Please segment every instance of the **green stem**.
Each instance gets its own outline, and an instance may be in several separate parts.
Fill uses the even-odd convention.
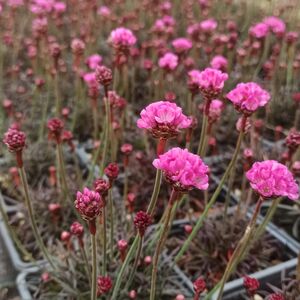
[[[254,229],[255,231],[256,220],[260,210],[261,205],[264,199],[260,197],[256,205],[255,210],[249,223],[245,231],[243,236],[239,242],[232,255],[228,263],[225,271],[220,283],[220,287],[219,292],[217,299],[217,300],[221,300],[222,298],[223,293],[225,284],[226,283],[234,268],[238,263],[238,261],[242,256],[245,251],[249,245]]]
[[[143,238],[142,236],[139,240],[136,253],[135,259],[131,272],[128,282],[125,289],[127,290],[129,289],[134,278],[135,273],[137,269],[139,260],[141,255],[142,248],[143,242]]]
[[[106,237],[107,230],[106,213],[106,205],[103,210],[103,266],[102,273],[104,277],[106,274],[107,256],[107,235]]]
[[[58,71],[56,71],[56,74],[54,76],[54,84],[55,100],[56,116],[59,117],[60,113],[61,105],[60,101],[59,88],[59,78]]]
[[[158,242],[153,259],[153,263],[151,281],[150,300],[155,300],[156,290],[156,284],[158,269],[158,263],[161,251],[164,245],[168,231],[169,224],[170,222],[173,205],[175,202],[177,198],[178,193],[174,190],[172,190],[172,191],[167,209],[165,220],[163,225],[163,229]]]
[[[203,116],[201,132],[200,138],[198,146],[197,154],[201,156],[203,151],[205,138],[207,130],[208,119],[206,114],[204,112]]]
[[[179,252],[175,258],[174,263],[177,263],[184,253],[185,253],[189,246],[191,242],[198,232],[202,226],[203,223],[206,218],[207,215],[211,208],[214,204],[222,189],[224,183],[228,177],[237,160],[240,150],[242,142],[244,135],[243,131],[240,131],[234,154],[218,186],[207,205],[206,205],[204,210],[202,214],[199,218],[191,233],[186,240],[182,246]]]
[[[85,264],[85,268],[88,279],[90,285],[90,287],[92,283],[91,280],[91,274],[90,270],[89,263],[86,253],[86,252],[83,245],[81,246],[80,247],[81,254]]]
[[[62,145],[61,143],[57,143],[58,156],[59,164],[59,171],[62,183],[61,181],[61,183],[63,191],[64,197],[67,198],[65,197],[69,198],[69,192],[66,179],[66,173],[63,156],[63,152]]]
[[[26,174],[23,166],[19,170],[22,183],[24,191],[25,201],[27,207],[30,220],[33,231],[34,236],[44,257],[49,263],[54,270],[55,266],[45,246],[39,233],[37,225],[35,219],[32,206],[32,202],[29,195],[29,189]]]
[[[19,239],[16,233],[10,224],[9,221],[7,214],[4,208],[4,202],[1,191],[0,192],[0,211],[5,225],[9,233],[9,234],[17,248],[21,253],[23,258],[32,262],[34,260],[32,256],[26,249],[22,244],[22,243]]]
[[[112,191],[112,189],[109,189],[108,196],[109,207],[110,219],[110,255],[111,259],[113,258],[113,254],[114,236],[114,223],[113,208]]]
[[[147,211],[148,214],[149,212],[152,216],[154,212],[154,210],[156,206],[157,201],[159,192],[160,192],[160,188],[162,176],[162,171],[158,169],[157,168],[156,174],[154,186],[153,192],[151,198]]]
[[[96,241],[95,234],[91,234],[92,252],[92,287],[91,296],[91,300],[96,300],[97,296],[96,295],[97,277],[97,271],[96,254]]]

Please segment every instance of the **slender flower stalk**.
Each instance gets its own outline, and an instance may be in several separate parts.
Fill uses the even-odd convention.
[[[171,214],[174,203],[178,200],[180,193],[176,191],[173,189],[171,193],[168,205],[166,209],[167,211],[163,226],[163,228],[157,244],[153,259],[153,263],[151,281],[150,300],[154,300],[156,296],[156,284],[158,269],[158,263],[160,255],[161,252],[165,242],[170,224]]]
[[[96,238],[95,234],[91,234],[92,253],[92,287],[91,296],[91,300],[96,300],[97,298],[96,290],[97,288],[97,262],[96,257],[97,253]]]

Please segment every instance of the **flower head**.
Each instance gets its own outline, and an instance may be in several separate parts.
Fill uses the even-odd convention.
[[[268,103],[270,99],[270,95],[267,91],[263,89],[257,84],[253,82],[246,83],[242,83],[238,84],[236,88],[231,91],[227,94],[227,98],[233,103],[237,110],[242,112],[247,115],[251,114],[256,111],[259,107],[263,107]]]
[[[264,18],[263,23],[266,24],[273,33],[279,36],[282,36],[284,33],[286,29],[286,25],[285,25],[284,21],[277,17],[273,16],[269,16],[269,17]]]
[[[201,277],[198,278],[194,281],[193,286],[195,293],[200,295],[201,293],[205,291],[206,287],[206,284],[203,278]]]
[[[202,31],[206,33],[211,33],[216,29],[218,25],[216,21],[213,19],[208,19],[206,20],[205,20],[201,22],[200,22],[199,26],[201,30]]]
[[[104,170],[105,175],[111,180],[111,181],[116,179],[118,176],[119,172],[119,168],[117,164],[115,163],[110,163]]]
[[[87,64],[90,69],[94,70],[100,65],[102,61],[102,57],[101,56],[97,54],[92,54],[94,55],[89,56],[86,61]]]
[[[195,69],[188,72],[188,87],[190,91],[194,94],[197,94],[199,92],[199,88],[201,77],[201,72],[198,70]]]
[[[110,190],[110,185],[108,181],[104,179],[100,178],[98,179],[96,179],[94,183],[94,187],[95,191],[99,193],[100,195],[104,197],[107,196],[108,192],[109,188]]]
[[[278,197],[285,196],[293,200],[297,199],[299,195],[299,188],[292,174],[285,165],[273,160],[267,160],[262,162],[255,162],[252,166],[250,170],[246,173],[246,177],[250,182],[251,187],[263,197],[268,198]]]
[[[287,137],[286,138],[285,142],[287,146],[293,154],[296,151],[300,144],[300,131],[299,133],[295,128],[291,129]]]
[[[60,141],[61,135],[63,131],[64,126],[64,122],[61,119],[57,118],[51,118],[53,119],[49,119],[47,123],[47,127],[51,136],[52,136],[58,141]]]
[[[273,293],[269,295],[267,299],[270,300],[285,300],[285,296],[284,298],[283,294],[279,293]]]
[[[213,100],[212,100],[210,105],[209,110],[208,118],[210,123],[214,123],[215,122],[219,119],[224,108],[224,105],[222,101],[217,99]]]
[[[134,219],[134,223],[135,227],[138,231],[141,236],[144,236],[146,229],[151,225],[152,221],[151,215],[143,211],[138,211]]]
[[[192,47],[193,45],[191,41],[189,39],[185,38],[178,38],[174,40],[173,39],[172,45],[174,48],[176,52],[176,53],[180,54],[188,52]]]
[[[119,27],[111,32],[108,40],[112,45],[114,48],[119,49],[127,49],[135,44],[137,40],[135,36],[132,32],[132,31],[128,29],[123,27]]]
[[[250,297],[253,297],[255,293],[258,289],[260,286],[260,285],[259,281],[255,278],[249,277],[250,276],[246,276],[243,278],[243,282],[244,288],[245,288],[247,292]]]
[[[268,35],[269,31],[269,26],[267,24],[263,23],[258,23],[250,27],[249,32],[249,33],[251,36],[256,38],[259,39],[265,38]]]
[[[84,233],[84,229],[83,225],[76,221],[71,224],[70,229],[71,234],[79,238],[83,238],[82,237]]]
[[[205,70],[200,72],[198,80],[199,80],[199,88],[204,97],[212,99],[217,97],[223,88],[224,86],[225,81],[228,79],[228,75],[225,73],[223,73],[219,70],[218,70],[211,68],[206,68]]]
[[[109,292],[112,287],[112,281],[110,277],[108,276],[98,276],[97,281],[97,296],[100,296]]]
[[[188,128],[191,124],[191,119],[190,119],[182,113],[182,109],[174,103],[166,101],[159,101],[149,104],[140,114],[141,118],[137,122],[137,126],[144,129],[148,130],[155,138],[165,138],[165,139],[174,137],[178,135],[180,129]]]
[[[159,67],[166,70],[167,71],[173,71],[178,65],[178,56],[170,52],[167,52],[164,56],[159,59]]]
[[[25,146],[26,137],[25,133],[19,130],[15,129],[9,128],[7,132],[4,135],[3,141],[7,146],[10,152],[18,152],[22,151]]]
[[[99,193],[96,192],[88,189],[89,188],[84,188],[83,192],[78,191],[76,195],[76,199],[74,203],[76,208],[81,215],[84,220],[90,221],[94,220],[98,215],[100,215],[103,205],[103,201]]]
[[[83,55],[85,48],[85,43],[81,40],[77,38],[76,38],[72,40],[71,44],[71,48],[74,54],[79,56],[82,55]]]
[[[97,66],[95,70],[95,73],[96,79],[99,83],[105,87],[109,86],[112,81],[113,77],[112,78],[112,73],[111,69],[110,69],[105,66]]]
[[[209,169],[207,165],[205,165],[199,156],[189,152],[187,149],[182,149],[177,147],[171,149],[165,153],[159,156],[159,158],[154,160],[153,163],[154,167],[163,171],[166,178],[172,185],[174,189],[184,192],[193,188],[204,190],[208,189],[208,175]]]
[[[210,63],[211,67],[214,69],[220,70],[222,71],[226,71],[228,65],[228,61],[227,60],[224,56],[220,55],[215,55],[217,56],[214,56]]]

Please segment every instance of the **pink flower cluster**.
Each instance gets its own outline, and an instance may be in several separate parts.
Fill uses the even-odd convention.
[[[6,144],[10,152],[16,152],[20,151],[25,147],[25,143],[26,137],[25,133],[16,129],[10,128],[9,128],[7,132],[5,134],[3,139],[3,143]]]
[[[87,58],[86,63],[90,69],[95,70],[102,62],[102,58],[101,56],[97,54],[94,54],[92,55]]]
[[[278,36],[282,36],[285,33],[286,27],[285,23],[279,18],[274,16],[271,16],[264,18],[263,23],[267,25],[268,26],[270,31],[271,31]]]
[[[174,40],[173,39],[172,45],[174,48],[176,52],[176,53],[181,54],[188,52],[192,47],[193,45],[191,41],[189,39],[185,38],[178,38]]]
[[[191,124],[192,121],[186,116],[182,113],[182,109],[174,103],[166,101],[160,101],[149,104],[140,114],[141,118],[137,120],[137,125],[139,128],[146,129],[156,138],[169,138],[174,137],[178,135],[180,129],[188,128]]]
[[[76,199],[74,203],[76,208],[84,220],[91,221],[95,219],[101,212],[103,205],[104,204],[100,195],[100,194],[87,188],[84,188],[83,192],[78,191],[76,195]]]
[[[265,106],[269,101],[271,97],[269,93],[263,89],[256,83],[252,82],[242,83],[238,84],[236,88],[231,91],[227,94],[227,98],[233,103],[237,110],[242,112],[248,115],[254,112],[260,107]]]
[[[168,71],[172,71],[175,70],[178,65],[178,56],[170,52],[167,52],[164,56],[159,59],[159,67]]]
[[[265,38],[268,34],[269,32],[269,26],[266,24],[261,22],[254,25],[249,28],[249,33],[251,36],[256,38],[259,39]]]
[[[285,165],[273,160],[266,160],[266,161],[254,163],[251,168],[246,174],[247,179],[249,180],[252,188],[262,196],[268,198],[278,197],[285,196],[293,200],[297,200],[299,196],[299,188],[292,174]]]
[[[214,19],[209,19],[202,21],[199,25],[202,32],[209,33],[213,32],[217,27],[218,24],[217,23]]]
[[[193,188],[197,188],[205,191],[208,187],[208,174],[209,170],[208,166],[203,163],[199,156],[189,152],[187,149],[182,149],[177,147],[171,149],[165,153],[159,156],[159,158],[154,160],[153,163],[154,167],[163,171],[167,181],[171,183],[174,189],[184,192],[189,190]]]
[[[225,72],[227,68],[228,64],[228,62],[226,58],[224,56],[220,55],[217,55],[211,60],[210,64],[212,68],[223,71]]]
[[[206,68],[204,71],[200,72],[198,79],[200,92],[204,95],[203,96],[211,99],[216,97],[220,93],[224,86],[225,81],[228,79],[228,75],[225,73],[223,73],[219,70],[218,70],[211,68]]]
[[[120,49],[128,48],[132,46],[136,43],[137,40],[135,36],[132,32],[132,31],[128,29],[123,27],[119,27],[111,32],[108,40],[115,48]]]
[[[201,72],[198,70],[195,69],[188,72],[188,87],[190,91],[194,94],[197,94],[199,91],[200,80],[200,76]]]
[[[208,118],[210,123],[216,122],[219,119],[224,108],[224,106],[223,102],[217,99],[213,100],[212,100],[210,105],[209,110]]]

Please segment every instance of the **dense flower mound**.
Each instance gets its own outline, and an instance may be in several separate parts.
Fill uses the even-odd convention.
[[[137,40],[135,36],[132,32],[132,31],[128,29],[123,27],[119,27],[111,32],[109,38],[109,43],[110,43],[116,48],[128,48],[132,46],[136,43]]]
[[[251,114],[259,108],[264,106],[268,103],[271,98],[270,94],[266,90],[262,89],[259,85],[253,82],[249,82],[247,83],[242,83],[238,84],[236,88],[231,91],[227,94],[227,98],[233,103],[237,110],[242,112],[245,114]]]
[[[266,161],[254,163],[251,168],[246,174],[247,179],[249,180],[252,188],[262,196],[268,198],[278,197],[285,196],[293,200],[298,199],[299,195],[299,188],[292,174],[285,165],[273,160],[266,160]]]
[[[7,132],[5,134],[3,139],[3,143],[6,144],[10,152],[14,152],[21,151],[25,146],[26,137],[25,133],[16,129],[10,128],[9,128]]]
[[[224,86],[225,81],[228,79],[228,75],[225,73],[223,73],[219,70],[218,70],[211,68],[207,68],[201,72],[200,73],[198,79],[199,84],[199,88],[201,92],[205,97],[214,98],[220,93]]]
[[[103,201],[99,193],[96,192],[88,189],[89,188],[84,188],[83,192],[78,191],[76,195],[75,206],[75,207],[81,215],[83,219],[87,220],[88,221],[94,220],[101,212],[101,210],[103,206]]]
[[[141,117],[137,122],[138,127],[143,129],[147,129],[154,137],[159,138],[169,138],[174,137],[178,135],[180,129],[188,128],[191,124],[191,119],[186,116],[182,113],[182,109],[174,103],[166,101],[159,101],[150,104],[144,109],[142,111],[140,115]]]
[[[164,69],[170,71],[175,70],[178,65],[178,56],[170,52],[169,52],[164,55],[164,56],[159,59],[159,66]]]
[[[209,169],[207,165],[205,165],[199,156],[189,152],[187,149],[182,149],[177,147],[171,149],[165,153],[159,156],[159,158],[154,160],[153,163],[154,167],[163,171],[166,178],[173,186],[176,190],[185,191],[195,188],[205,190],[209,187],[208,180],[208,175]]]

